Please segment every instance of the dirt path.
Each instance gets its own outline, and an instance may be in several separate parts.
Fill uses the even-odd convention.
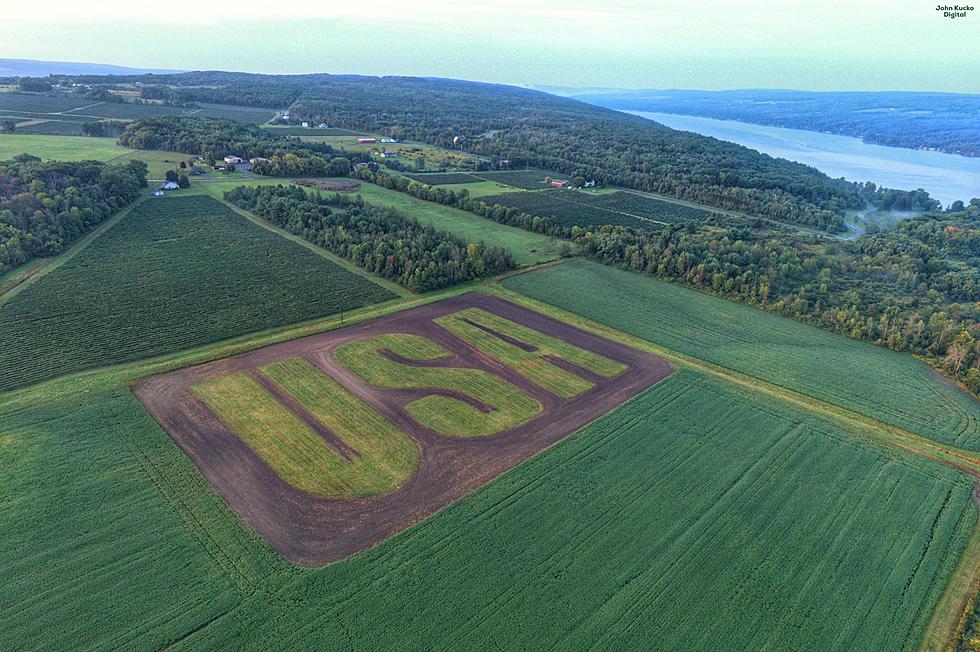
[[[589,333],[494,296],[472,293],[383,317],[361,325],[286,342],[225,359],[145,379],[133,387],[138,397],[235,511],[287,559],[306,566],[315,566],[341,559],[380,542],[474,491],[505,471],[560,440],[672,373],[675,368],[665,360]],[[385,495],[353,499],[337,499],[310,495],[287,484],[188,390],[192,384],[235,371],[250,370],[273,360],[302,356],[351,390],[418,442],[422,451],[418,470],[405,484]],[[446,437],[419,425],[406,412],[405,404],[438,390],[373,388],[336,361],[332,352],[344,342],[390,332],[412,333],[428,337],[455,353],[432,364],[489,369],[542,402],[543,412],[519,427],[488,437],[467,439]],[[628,370],[571,399],[560,399],[434,324],[432,319],[470,307],[478,307],[628,365]]]

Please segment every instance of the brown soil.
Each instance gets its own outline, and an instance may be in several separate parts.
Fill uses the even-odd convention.
[[[285,557],[297,564],[315,566],[345,558],[388,538],[493,480],[505,471],[565,437],[672,373],[674,368],[664,360],[580,330],[568,324],[486,294],[470,293],[339,330],[285,342],[236,356],[142,380],[133,387],[139,399],[235,511]],[[267,463],[222,423],[189,389],[194,383],[236,371],[247,371],[276,360],[302,356],[347,387],[417,441],[421,451],[418,470],[405,484],[382,496],[342,499],[311,495],[286,484]],[[451,358],[416,364],[483,368],[501,376],[539,400],[545,409],[527,423],[497,435],[471,439],[446,437],[421,426],[403,409],[407,403],[440,390],[384,389],[368,385],[333,359],[333,351],[342,343],[390,332],[412,333],[428,337],[454,352]],[[590,375],[596,386],[573,399],[560,399],[434,324],[433,319],[475,306],[628,365],[628,369],[611,380]],[[320,433],[336,446],[332,433]]]

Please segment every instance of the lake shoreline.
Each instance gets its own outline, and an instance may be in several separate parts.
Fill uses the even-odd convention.
[[[674,129],[693,132],[742,145],[766,154],[811,166],[835,178],[842,177],[850,181],[872,181],[880,186],[904,190],[925,189],[945,206],[956,200],[967,202],[972,198],[980,196],[980,158],[929,150],[914,149],[869,143],[855,137],[835,134],[682,114],[636,111],[624,111],[659,123]]]

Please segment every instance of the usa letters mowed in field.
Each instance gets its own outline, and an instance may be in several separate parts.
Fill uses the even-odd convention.
[[[149,411],[188,455],[230,506],[288,560],[311,566],[339,560],[391,536],[499,476],[503,472],[563,438],[670,374],[674,370],[666,361],[594,335],[496,297],[473,292],[336,331],[303,338],[140,381],[134,389]]]

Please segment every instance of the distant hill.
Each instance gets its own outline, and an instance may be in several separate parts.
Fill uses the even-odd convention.
[[[816,131],[860,138],[868,143],[916,149],[931,149],[968,156],[980,156],[980,95],[922,92],[815,92],[790,90],[756,89],[720,91],[670,90],[609,90],[581,89],[578,93],[562,88],[563,95],[600,106],[616,109],[691,115],[756,124]]]
[[[22,59],[0,59],[0,77],[44,77],[50,75],[105,75],[158,74],[182,72],[178,70],[138,68],[94,63],[45,61]]]

